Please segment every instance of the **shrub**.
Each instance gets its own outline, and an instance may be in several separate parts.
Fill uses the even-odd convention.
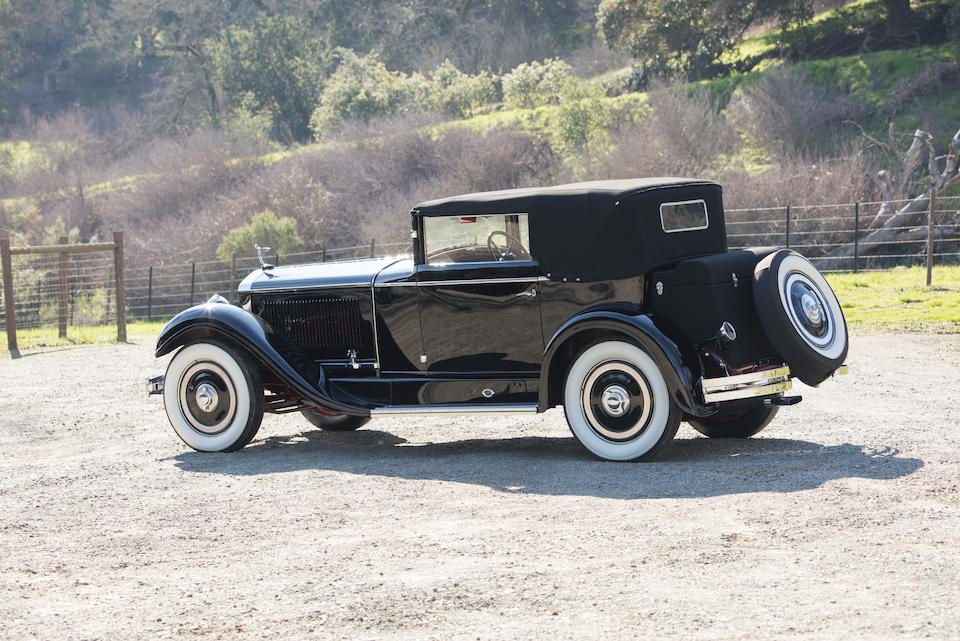
[[[335,128],[341,120],[354,119],[366,122],[373,117],[394,113],[403,103],[407,95],[406,79],[402,74],[389,71],[373,54],[361,58],[349,49],[337,49],[341,62],[324,87],[320,100],[310,119],[310,127],[316,137],[321,138],[328,129]]]
[[[411,77],[411,85],[421,92],[426,88],[430,93],[426,100],[440,111],[456,117],[469,117],[497,98],[497,92],[492,78],[485,71],[475,75],[465,74],[456,68],[449,60],[446,60],[431,73],[430,84],[425,88],[418,79]]]
[[[777,70],[765,75],[760,82],[746,87],[732,99],[728,111],[753,144],[759,145],[776,157],[790,156],[798,152],[813,158],[833,145],[844,121],[856,119],[861,112],[860,106],[855,102],[832,91],[828,87],[814,83],[800,70],[781,71]]]
[[[224,237],[216,252],[219,259],[228,263],[233,255],[245,255],[252,250],[254,244],[270,247],[273,251],[282,256],[292,249],[303,244],[298,234],[296,221],[289,217],[278,218],[275,213],[269,210],[264,210],[254,216],[249,224],[230,230]]]
[[[508,107],[518,108],[531,108],[546,104],[559,104],[562,93],[572,84],[576,84],[576,79],[572,73],[572,67],[559,58],[544,60],[543,64],[534,62],[520,64],[503,77],[503,85],[504,101]]]

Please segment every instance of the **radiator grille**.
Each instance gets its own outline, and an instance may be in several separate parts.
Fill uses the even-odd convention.
[[[315,353],[319,352],[333,356],[342,357],[348,348],[361,349],[363,345],[362,319],[360,309],[359,300],[355,298],[329,298],[312,297],[274,300],[263,304],[259,315],[275,329],[304,350]]]

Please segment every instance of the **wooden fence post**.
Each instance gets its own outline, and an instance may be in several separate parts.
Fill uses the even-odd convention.
[[[114,270],[116,294],[115,297],[116,303],[118,342],[125,343],[127,340],[125,296],[124,256],[123,247],[123,232],[114,232]]]
[[[58,336],[62,339],[67,337],[68,303],[68,256],[67,252],[61,252],[59,256],[59,295]],[[58,243],[65,246],[69,241],[69,236],[61,236]]]
[[[5,318],[9,352],[17,352],[16,323],[14,304],[13,279],[11,262],[10,243],[9,238],[0,238],[0,266],[3,272],[3,291],[5,311]]]
[[[371,239],[370,244],[370,258],[374,258],[375,256],[375,239]]]
[[[321,249],[321,262],[326,262],[326,249],[325,247]]]

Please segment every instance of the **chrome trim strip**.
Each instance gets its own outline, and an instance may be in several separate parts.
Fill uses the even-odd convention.
[[[403,281],[399,282],[374,283],[373,287],[412,287],[418,284],[414,281]]]
[[[332,284],[318,283],[307,285],[293,287],[289,286],[273,288],[261,288],[253,287],[248,293],[254,294],[265,293],[275,293],[294,292],[306,290],[330,289],[351,288],[362,288],[370,286],[369,280],[355,283],[338,283]]]
[[[705,394],[705,402],[709,403],[750,398],[761,396],[780,394],[788,391],[792,389],[792,381],[778,383],[756,387],[751,387],[722,392],[714,392],[709,394]]]
[[[478,284],[497,284],[520,283],[532,283],[539,282],[539,276],[534,277],[504,278],[468,279],[444,280],[421,281],[416,284],[419,286],[463,285]]]
[[[437,405],[388,406],[370,409],[370,414],[376,416],[383,415],[445,414],[498,414],[535,413],[538,407],[536,403],[527,403],[523,404],[489,404],[477,405],[461,404]]]

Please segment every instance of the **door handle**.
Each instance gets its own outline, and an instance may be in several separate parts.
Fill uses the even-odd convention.
[[[537,288],[532,288],[514,295],[518,297],[520,296],[537,297]]]

